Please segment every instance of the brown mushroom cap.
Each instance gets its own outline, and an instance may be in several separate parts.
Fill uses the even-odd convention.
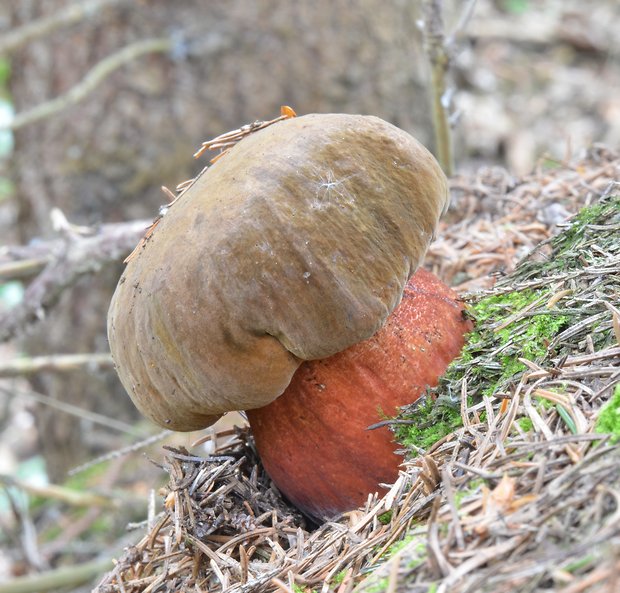
[[[421,261],[448,200],[447,181],[432,155],[409,134],[375,117],[334,114],[315,114],[282,121],[248,136],[205,171],[165,215],[137,255],[129,262],[112,300],[108,321],[109,339],[118,374],[137,407],[155,422],[178,431],[194,430],[210,425],[225,411],[256,408],[268,404],[282,393],[302,360],[325,358],[375,334],[399,302],[405,285]]]

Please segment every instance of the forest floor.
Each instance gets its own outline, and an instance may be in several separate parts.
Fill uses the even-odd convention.
[[[436,486],[441,480],[445,456],[464,452],[453,445],[432,452],[424,468],[412,464],[388,498],[314,536],[293,522],[295,538],[271,539],[268,555],[283,561],[269,577],[268,588],[285,590],[326,585],[343,593],[356,586],[370,591],[395,590],[409,579],[425,591],[449,582],[451,591],[482,591],[481,579],[491,579],[495,591],[564,591],[613,591],[619,549],[617,526],[619,484],[610,461],[611,447],[597,449],[593,429],[600,404],[611,396],[612,383],[618,380],[617,358],[598,359],[584,336],[583,351],[572,356],[593,357],[582,364],[613,368],[601,384],[581,383],[583,393],[558,400],[543,385],[540,399],[552,403],[537,407],[523,399],[501,412],[502,398],[494,399],[483,430],[478,424],[480,409],[466,409],[467,430],[478,443],[476,473],[452,484],[459,502],[456,515],[448,479],[441,506],[435,507],[431,493],[415,485],[421,473]],[[620,7],[614,0],[587,6],[582,1],[481,1],[455,62],[456,106],[461,115],[456,134],[459,172],[452,180],[453,204],[428,255],[426,265],[463,294],[489,290],[515,271],[516,264],[536,247],[561,232],[572,215],[607,193],[620,192],[620,42],[617,35]],[[0,526],[3,532],[0,559],[0,580],[59,566],[72,566],[96,559],[89,576],[104,574],[114,557],[122,558],[124,547],[138,545],[158,524],[160,531],[146,541],[158,555],[156,562],[139,573],[153,585],[161,571],[180,566],[178,575],[187,576],[195,561],[171,556],[180,529],[173,510],[180,508],[174,494],[165,508],[161,505],[171,491],[167,473],[147,459],[162,463],[162,443],[174,448],[165,467],[174,475],[182,446],[198,458],[223,447],[229,427],[220,425],[210,432],[215,438],[205,446],[191,448],[198,435],[152,434],[154,443],[138,447],[135,436],[123,435],[127,448],[106,461],[79,471],[58,491],[47,486],[36,448],[36,432],[25,396],[3,413],[0,441],[0,472],[28,477],[28,484],[2,478],[7,493],[0,502]],[[240,583],[244,576],[241,555],[223,562],[218,538],[204,555],[216,564],[210,577],[216,582]],[[583,540],[599,554],[600,562],[580,547],[563,546],[557,531],[591,520],[602,539],[590,532]],[[539,537],[551,543],[546,555],[526,541],[522,525],[533,522],[532,514],[551,518]],[[516,451],[524,457],[492,458],[490,445],[499,433],[523,440]],[[322,559],[311,575],[291,565],[291,541],[305,549],[298,559]],[[375,568],[398,554],[398,561],[386,562],[374,585],[357,579],[375,558]],[[414,516],[425,521],[420,530],[426,556],[408,523]],[[12,393],[29,390],[25,381],[7,380],[0,384]],[[492,504],[518,526],[517,532],[493,515]],[[204,470],[203,460],[186,461],[182,472]],[[396,500],[401,505],[389,520],[379,519]],[[580,506],[574,498],[563,500],[569,491],[595,506]],[[314,547],[321,538],[334,544],[332,552]],[[355,549],[363,537],[374,546],[373,551]],[[563,506],[564,515],[555,518],[549,505]],[[390,547],[408,531],[405,548]],[[3,346],[0,356],[12,356],[15,350]],[[421,506],[411,512],[414,490]],[[604,323],[613,323],[615,313],[609,309]],[[573,529],[570,534],[575,541],[585,532]],[[213,535],[231,539],[230,531]],[[470,523],[477,514],[483,526]],[[508,462],[523,464],[519,472]],[[480,542],[468,549],[472,537]]]
[[[139,540],[129,547],[98,587],[98,593],[149,590],[270,591],[449,592],[612,592],[620,583],[620,447],[615,443],[620,437],[620,311],[617,307],[620,290],[620,155],[599,146],[584,160],[531,175],[517,183],[483,170],[454,180],[455,212],[467,210],[467,219],[449,215],[426,263],[458,284],[467,303],[477,323],[464,351],[435,391],[436,399],[417,402],[399,419],[396,430],[408,453],[400,476],[386,496],[370,498],[365,507],[319,526],[311,526],[273,490],[245,432],[222,431],[214,460],[182,448],[168,449],[163,465],[170,482],[159,492],[164,504]],[[423,429],[431,424],[434,438],[429,440]],[[435,426],[446,426],[437,436]],[[579,213],[566,221],[567,212]]]

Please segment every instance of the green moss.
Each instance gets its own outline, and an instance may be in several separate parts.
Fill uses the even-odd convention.
[[[375,583],[371,583],[366,589],[367,593],[381,593],[387,590],[388,584],[388,577],[382,577],[384,578],[378,579]]]
[[[436,401],[427,395],[419,399],[419,404],[415,407],[415,411],[407,418],[411,421],[410,425],[401,426],[396,430],[398,440],[405,445],[416,447],[426,450],[450,433],[459,428],[462,424],[460,413],[460,407],[452,405],[450,401],[445,399]]]
[[[551,239],[540,244],[536,250],[527,258],[520,263],[516,271],[519,280],[526,280],[544,274],[548,276],[581,268],[586,264],[591,264],[602,257],[600,253],[595,252],[590,249],[592,242],[601,239],[600,234],[589,225],[612,224],[617,223],[620,216],[620,197],[615,196],[583,209],[572,218],[569,226],[559,234]],[[538,258],[532,256],[540,253],[546,246],[551,246],[553,254],[549,257]]]
[[[595,432],[613,435],[611,441],[614,443],[620,441],[620,385],[617,385],[611,398],[600,411],[598,419],[595,426]]]
[[[517,420],[517,422],[522,430],[525,432],[529,432],[534,429],[533,428],[533,421],[528,417],[522,417]]]
[[[446,375],[447,381],[471,361],[479,361],[479,365],[470,369],[471,374],[484,377],[486,385],[481,391],[481,395],[490,396],[505,389],[507,381],[511,380],[527,368],[518,358],[523,358],[533,361],[539,361],[548,355],[547,347],[552,340],[569,322],[569,316],[551,310],[523,312],[537,303],[541,305],[547,301],[550,296],[548,289],[518,291],[486,297],[473,304],[470,311],[475,321],[477,330],[471,334],[462,356],[456,364],[451,367]],[[490,353],[495,355],[491,357],[484,356]]]
[[[537,396],[536,397],[537,405],[541,408],[546,409],[544,410],[549,410],[555,407],[556,404],[550,400],[545,397]]]
[[[402,563],[406,559],[406,567],[409,572],[426,562],[427,556],[427,539],[425,533],[415,532],[409,532],[403,539],[396,542],[391,545],[381,557],[385,561],[393,557],[406,548],[408,552],[398,561]],[[363,588],[367,593],[379,593],[386,590],[388,585],[388,577],[382,577],[375,573],[368,576],[368,578]]]
[[[526,366],[518,358],[523,358],[538,363],[548,355],[547,349],[553,338],[568,325],[570,317],[551,310],[535,311],[530,312],[526,310],[536,304],[544,304],[551,296],[547,289],[517,291],[483,298],[472,306],[472,314],[480,330],[471,336],[467,349],[467,355],[470,360],[482,357],[490,350],[496,354],[488,364],[479,366],[483,370],[487,385],[481,391],[482,396],[491,396],[498,392],[505,391],[508,382],[513,380],[526,370]]]
[[[486,483],[484,479],[480,478],[476,478],[469,481],[466,488],[459,489],[454,492],[454,498],[457,508],[460,508],[462,501],[466,499],[474,494],[479,490],[480,486]]]
[[[378,519],[381,524],[386,525],[390,523],[393,514],[391,510],[390,510],[378,516]]]
[[[460,357],[452,363],[436,389],[432,390],[435,398],[425,396],[407,417],[413,423],[400,429],[396,435],[403,444],[416,446],[425,450],[444,437],[462,426],[459,398],[449,386],[463,379],[464,375],[468,377],[469,393],[483,397],[507,391],[509,383],[515,381],[527,368],[518,358],[540,363],[548,356],[548,346],[556,335],[569,324],[570,318],[551,310],[520,314],[525,309],[537,303],[544,304],[550,297],[548,289],[514,292],[482,298],[469,309],[476,322],[476,330],[469,335],[468,341]]]
[[[406,542],[401,549],[403,548],[416,538],[418,541],[415,546],[409,546],[406,565],[408,570],[411,571],[426,562],[427,558],[427,547],[426,538],[418,535],[412,537],[408,536],[402,541]]]
[[[478,301],[472,308],[474,319],[478,324],[483,323],[488,321],[495,322],[499,319],[507,317],[523,309],[532,303],[536,299],[537,295],[535,291],[525,290],[525,291],[489,296]]]
[[[334,576],[331,583],[333,585],[338,585],[342,583],[347,573],[347,569],[343,569]]]
[[[559,338],[563,331],[605,310],[602,297],[611,289],[604,281],[597,285],[597,298],[569,307],[548,305],[553,296],[564,290],[568,296],[577,290],[587,295],[586,281],[571,279],[571,272],[586,265],[604,266],[607,258],[619,251],[615,227],[620,221],[620,197],[610,197],[581,211],[559,235],[542,243],[518,264],[514,272],[498,283],[492,294],[470,296],[467,313],[474,321],[475,325],[459,358],[450,365],[438,385],[405,410],[400,417],[409,422],[398,426],[397,439],[417,453],[417,448],[427,450],[440,440],[462,426],[460,414],[460,395],[465,382],[470,406],[483,397],[512,392],[527,367],[521,359],[546,367],[563,355],[573,353],[573,345]],[[597,349],[611,345],[615,339],[607,323],[598,330],[590,326],[588,330]],[[574,421],[559,407],[558,412],[569,428],[574,431]],[[533,429],[530,419],[521,419],[523,430]],[[551,402],[541,401],[540,406],[556,406]],[[602,234],[602,227],[611,229]]]
[[[318,593],[316,589],[312,589],[308,587],[305,587],[301,585],[294,583],[293,585],[293,589],[294,593]]]
[[[417,544],[411,551],[417,555],[421,554],[426,555],[426,545],[425,540],[421,539],[420,533],[409,533],[402,539],[393,543],[388,549],[383,557],[384,558],[390,558],[394,556],[414,541],[418,540]]]
[[[610,205],[607,203],[598,203],[582,209],[572,218],[570,226],[560,235],[556,238],[555,245],[572,246],[575,242],[575,240],[583,237],[586,231],[587,225],[596,224],[605,213],[606,208]],[[616,205],[619,199],[616,198]],[[613,204],[613,200],[610,202]]]

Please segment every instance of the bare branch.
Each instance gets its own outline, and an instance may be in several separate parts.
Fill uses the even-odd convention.
[[[42,485],[23,480],[18,477],[0,474],[0,483],[4,486],[11,486],[16,487],[30,494],[60,501],[68,505],[73,506],[92,507],[92,506],[109,508],[118,507],[120,502],[119,500],[107,495],[51,484]]]
[[[426,52],[430,62],[431,74],[432,110],[436,144],[437,157],[446,175],[451,176],[454,168],[453,159],[451,133],[450,129],[448,107],[444,102],[447,95],[446,75],[450,60],[445,44],[444,27],[442,15],[442,0],[424,0],[423,5],[424,25],[423,29]]]
[[[97,88],[109,75],[124,65],[146,54],[168,52],[173,48],[173,41],[169,38],[154,38],[140,41],[129,45],[102,60],[92,68],[82,80],[68,91],[62,95],[16,115],[10,123],[0,126],[0,130],[7,129],[14,131],[28,125],[49,117],[81,101]]]
[[[446,40],[446,46],[449,47],[453,46],[457,39],[462,37],[473,15],[476,3],[477,0],[466,0],[463,5],[458,22]]]
[[[145,431],[141,427],[132,425],[117,419],[108,417],[104,415],[74,405],[36,392],[31,390],[13,388],[7,388],[0,384],[0,391],[10,397],[14,396],[53,408],[62,412],[104,427],[113,430],[133,436],[145,436]]]
[[[0,281],[4,281],[12,279],[26,278],[35,275],[41,271],[50,260],[50,258],[42,257],[38,258],[28,259],[4,263],[0,263]]]
[[[112,262],[120,262],[137,244],[151,221],[133,221],[133,222],[103,225],[91,236],[52,241],[42,245],[38,245],[31,250],[36,256],[28,255],[28,248],[22,247],[15,250],[27,259],[40,259],[44,268],[28,287],[25,292],[23,302],[0,316],[0,343],[9,340],[30,324],[44,317],[47,310],[55,304],[63,291],[74,285],[81,276],[97,272],[105,265]],[[45,265],[40,254],[46,250],[53,260]],[[11,252],[10,247],[8,253],[10,258]],[[0,263],[0,270],[4,269]]]
[[[30,375],[41,372],[50,372],[61,373],[74,371],[85,367],[89,370],[97,370],[111,368],[113,367],[113,362],[111,356],[107,353],[88,353],[86,354],[63,354],[46,356],[17,358],[4,362],[0,361],[0,378],[4,378]]]
[[[34,40],[45,36],[63,27],[72,25],[95,15],[105,8],[129,4],[129,0],[91,0],[82,2],[76,2],[57,12],[48,17],[37,20],[2,34],[0,38],[0,54],[7,54]]]
[[[114,565],[111,559],[105,559],[81,563],[77,565],[67,566],[41,573],[26,576],[18,577],[0,584],[0,593],[33,593],[53,590],[63,588],[73,588],[88,581],[103,572],[112,569]]]
[[[128,446],[108,452],[79,466],[72,469],[68,472],[68,476],[73,476],[102,463],[116,459],[145,448],[164,439],[173,433],[169,430],[164,430],[156,434],[147,437]]]

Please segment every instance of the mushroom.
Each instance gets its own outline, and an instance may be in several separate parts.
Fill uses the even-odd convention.
[[[471,323],[463,314],[463,307],[452,290],[427,270],[419,269],[406,286],[401,303],[392,313],[383,327],[370,338],[328,358],[302,363],[284,393],[267,406],[247,412],[259,455],[267,472],[283,494],[297,507],[313,518],[321,520],[363,505],[371,493],[386,490],[379,485],[395,482],[402,459],[389,426],[380,420],[397,416],[400,407],[415,402],[429,386],[435,386],[449,364],[461,351],[466,333],[471,330]]]
[[[154,422],[180,432],[206,428],[227,411],[260,409],[282,395],[302,361],[325,359],[371,337],[378,331],[401,300],[405,286],[423,258],[448,199],[447,180],[432,155],[410,135],[377,117],[336,114],[313,114],[281,121],[247,136],[203,172],[164,215],[129,262],[112,299],[108,319],[108,336],[118,375],[137,407]]]

